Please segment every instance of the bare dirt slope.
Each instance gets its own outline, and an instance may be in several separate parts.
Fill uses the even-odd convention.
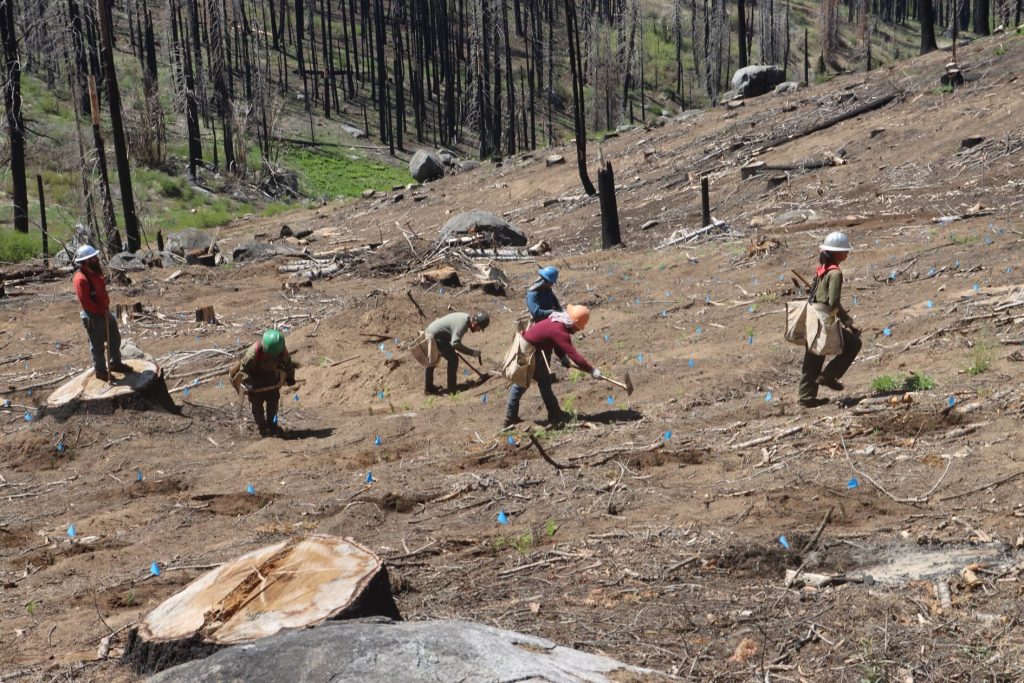
[[[865,680],[1020,680],[1024,675],[1021,629],[1024,467],[1017,444],[1022,403],[1014,350],[1020,342],[1022,190],[1024,38],[1000,35],[962,50],[968,85],[951,96],[936,89],[945,54],[936,53],[889,71],[841,78],[825,85],[623,135],[600,146],[616,170],[626,250],[599,252],[599,201],[581,196],[573,165],[545,167],[541,157],[511,160],[399,194],[234,226],[223,233],[224,249],[255,234],[277,235],[281,224],[315,229],[311,252],[389,240],[359,268],[307,288],[284,289],[276,262],[253,266],[144,273],[112,291],[115,302],[142,301],[152,314],[125,326],[122,333],[162,362],[182,414],[127,409],[46,416],[36,409],[56,380],[86,366],[89,352],[68,281],[28,285],[0,304],[0,377],[11,405],[0,411],[0,670],[5,680],[135,680],[115,659],[97,659],[97,646],[112,629],[115,656],[130,624],[210,566],[272,541],[311,531],[352,537],[389,558],[398,606],[406,618],[464,618],[524,631],[690,679]],[[430,317],[451,310],[490,310],[494,325],[471,339],[494,365],[505,349],[536,263],[502,263],[515,287],[508,298],[416,284],[417,274],[402,275],[403,229],[431,238],[450,214],[477,207],[500,213],[553,246],[561,299],[594,308],[579,350],[613,377],[629,370],[637,389],[631,399],[607,384],[563,374],[555,390],[579,420],[562,431],[534,430],[557,469],[541,457],[523,431],[498,435],[505,395],[502,381],[470,378],[456,397],[425,398],[420,369],[395,345],[423,327],[407,290]],[[846,301],[864,331],[864,350],[848,376],[842,403],[807,412],[794,404],[801,350],[782,341],[783,302],[794,296],[789,268],[811,275],[819,239],[836,227],[850,232],[857,250],[846,266]],[[286,440],[259,440],[226,381],[204,377],[273,323],[286,329],[305,384],[283,400]],[[769,190],[765,175],[741,181],[739,168],[764,143],[891,92],[899,97],[887,107],[759,154],[767,164],[784,165],[839,156],[846,164],[799,173]],[[698,226],[700,173],[712,177],[713,214],[734,230],[713,240],[656,249],[674,231]],[[936,385],[894,406],[869,388],[874,377],[924,372]],[[786,568],[876,580],[814,589],[785,586]],[[220,325],[190,322],[200,305],[214,305]],[[979,203],[993,213],[943,224],[933,219],[967,213]],[[544,417],[535,389],[524,400],[523,417]],[[961,151],[969,134],[986,139]]]

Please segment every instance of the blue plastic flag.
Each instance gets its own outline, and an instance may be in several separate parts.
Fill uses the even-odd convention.
[[[663,440],[668,441],[672,438],[673,432],[671,431],[665,431],[662,436],[663,436]]]
[[[199,378],[195,378],[192,383],[193,386],[197,386],[201,383],[200,382]]]
[[[516,445],[516,441],[514,437],[510,435],[510,436],[507,437],[507,444],[511,446],[515,446]]]
[[[161,573],[161,571],[156,561],[151,563],[150,569],[150,573],[152,576],[159,577]]]
[[[374,445],[377,446],[381,446],[383,442],[382,437],[378,435],[377,435],[374,440]]]
[[[756,310],[756,309],[755,305],[751,304],[748,308],[748,312],[750,313],[754,313]]]
[[[66,445],[62,442],[64,441],[58,441],[55,447],[57,452],[60,453],[64,452],[66,449]]]
[[[256,492],[253,484],[249,483],[246,488],[246,493],[249,495],[255,495]]]
[[[224,388],[224,384],[223,380],[222,380],[218,382],[218,389],[222,389]]]
[[[702,326],[698,325],[697,325],[695,329],[695,333],[698,335],[702,335],[703,330]]]
[[[665,297],[667,298],[671,296],[671,291],[667,290],[665,292]]]
[[[505,511],[500,511],[497,516],[497,522],[501,525],[509,525],[509,519]]]
[[[1012,271],[1012,267],[1007,267],[1006,272],[1007,273],[1011,273]]]
[[[481,397],[481,402],[482,404],[486,404],[488,401],[488,396],[489,395],[485,394]]]
[[[609,335],[605,334],[603,338],[606,343],[608,343],[610,338]]]
[[[638,363],[643,363],[644,361],[644,355],[643,353],[639,353],[636,358]]]
[[[955,268],[958,269],[960,268],[960,262],[961,261],[957,260],[955,262]]]
[[[937,273],[936,268],[932,267],[931,267],[928,272],[929,276],[933,276]]]
[[[366,479],[365,480],[367,484],[371,484],[375,482],[376,481],[372,474],[372,471],[368,471],[366,475]]]
[[[385,396],[385,391],[381,390],[377,392],[377,398],[380,400],[384,400]]]
[[[67,529],[67,534],[70,539],[74,539],[77,534],[76,529],[74,524],[70,524]]]
[[[0,408],[6,408],[10,406],[10,400],[8,399],[4,399],[0,404]]]
[[[188,397],[190,394],[190,389],[189,387],[185,387],[183,390],[183,395],[184,397]]]
[[[926,307],[929,309],[932,309],[934,305],[932,300],[928,300],[926,303]]]
[[[711,303],[711,295],[709,294],[707,294],[705,300],[706,303]]]
[[[33,389],[28,389],[27,392],[28,396],[32,396],[33,392]]]
[[[440,288],[439,289],[439,294],[443,295],[445,292],[444,288],[442,287]]]
[[[748,337],[748,344],[752,345],[754,341],[754,337],[755,336],[751,335],[749,336]]]
[[[852,299],[852,305],[857,305],[859,301],[858,297],[857,296],[853,296]]]
[[[668,316],[667,310],[663,310],[660,314],[660,317],[665,318],[669,317]]]
[[[283,419],[280,419],[278,415],[274,415],[271,420],[272,424],[273,424],[277,425],[279,422],[283,422]]]
[[[855,478],[851,478],[847,483],[848,490],[849,489],[854,489],[858,487],[859,483],[857,479]]]
[[[773,395],[771,391],[768,391],[765,396],[765,401],[770,403],[773,399]]]
[[[980,290],[980,284],[976,283],[974,283],[972,287],[975,292],[981,291]]]
[[[293,395],[293,400],[297,402],[300,401],[300,398],[298,393],[297,393]]]
[[[947,403],[949,408],[950,408],[954,407],[956,403],[956,399],[954,396],[950,396],[948,399]]]
[[[641,303],[641,299],[638,297],[636,297],[634,301],[634,303],[638,305]]]
[[[27,422],[31,422],[33,418],[33,417],[30,411],[26,411],[24,415],[24,420]]]
[[[883,335],[887,337],[889,337],[893,334],[891,328],[887,327],[883,329]]]
[[[463,372],[464,376],[468,376],[470,374],[468,369],[464,369]]]
[[[384,352],[385,350],[385,348],[384,343],[379,343],[378,346],[379,351]]]
[[[393,357],[393,352],[389,351],[387,351],[385,355],[388,360],[392,359]]]
[[[136,474],[136,481],[139,482],[143,481],[143,475],[140,469],[137,469]]]
[[[693,358],[690,358],[688,362],[688,367],[690,368],[694,368],[695,366],[695,362]]]
[[[790,545],[785,535],[781,535],[778,540],[783,547],[788,550],[790,549]]]
[[[613,397],[609,395],[607,398],[607,404],[610,405],[614,404],[614,397]]]

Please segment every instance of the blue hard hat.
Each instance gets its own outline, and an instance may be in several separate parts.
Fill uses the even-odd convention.
[[[559,273],[558,269],[552,266],[548,266],[539,269],[539,276],[548,282],[553,285],[557,283]]]

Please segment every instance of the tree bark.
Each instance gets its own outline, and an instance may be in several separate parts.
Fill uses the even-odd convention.
[[[585,112],[585,107],[583,99],[583,77],[579,51],[578,28],[576,21],[576,13],[573,0],[564,0],[564,5],[566,17],[566,25],[573,90],[574,127],[576,139],[577,161],[578,170],[585,192],[589,195],[595,195],[597,191],[589,177],[587,166]]]
[[[934,33],[934,12],[932,0],[918,0],[918,8],[919,20],[921,28],[920,47],[919,53],[922,55],[937,49],[937,46]]]
[[[16,33],[14,0],[0,0],[0,40],[2,44],[4,63],[4,98],[11,159],[13,221],[15,230],[24,234],[29,232],[27,185],[26,178],[24,128],[20,85],[21,69]]]
[[[614,175],[611,163],[607,162],[604,167],[598,170],[598,183],[602,222],[602,249],[607,249],[621,245],[620,226],[615,189]]]
[[[111,132],[114,139],[115,154],[126,233],[128,251],[134,253],[141,248],[140,231],[135,207],[127,146],[123,125],[120,96],[113,56],[113,31],[111,19],[112,6],[104,0],[97,0],[98,21],[100,26],[101,56],[104,68],[111,122]]]

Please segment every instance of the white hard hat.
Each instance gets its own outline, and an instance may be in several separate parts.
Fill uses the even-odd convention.
[[[79,264],[99,255],[99,251],[90,245],[86,244],[81,246],[77,249],[74,261],[75,264]]]
[[[818,249],[823,251],[844,252],[849,252],[853,250],[848,237],[844,232],[830,232]]]

